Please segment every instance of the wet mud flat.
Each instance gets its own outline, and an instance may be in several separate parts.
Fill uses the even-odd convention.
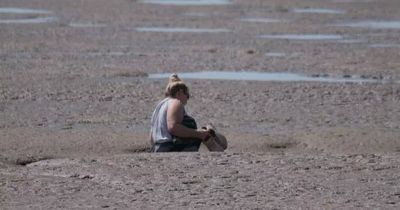
[[[86,209],[219,208],[317,208],[375,208],[394,209],[399,207],[400,101],[399,46],[399,2],[394,0],[374,1],[355,0],[309,1],[109,1],[95,0],[54,2],[38,0],[33,2],[5,1],[0,8],[0,208],[5,209]],[[202,125],[210,122],[229,138],[229,148],[225,153],[149,154],[148,129],[151,112],[162,97],[166,79],[151,77],[155,75],[167,75],[172,72],[181,73],[192,92],[187,110]],[[215,78],[202,78],[197,74],[211,76]]]
[[[321,155],[316,156],[302,155],[280,155],[245,153],[211,153],[152,154],[144,153],[133,155],[120,155],[96,158],[61,159],[43,160],[17,168],[8,168],[6,172],[2,172],[2,189],[8,192],[2,196],[7,201],[1,206],[6,209],[25,209],[29,208],[58,209],[70,208],[75,209],[153,209],[166,208],[170,209],[205,208],[229,209],[236,208],[272,208],[396,208],[400,199],[398,186],[400,169],[397,155],[345,155],[341,156]]]

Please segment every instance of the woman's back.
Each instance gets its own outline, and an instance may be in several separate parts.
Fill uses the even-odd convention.
[[[151,123],[152,138],[154,143],[159,143],[172,142],[172,137],[168,130],[167,119],[167,115],[168,105],[171,98],[167,98],[163,99],[157,106],[154,111],[152,116]]]

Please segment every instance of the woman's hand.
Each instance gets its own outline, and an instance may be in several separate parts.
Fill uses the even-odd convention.
[[[200,129],[198,130],[197,131],[199,136],[198,138],[202,140],[203,141],[209,140],[207,139],[211,137],[210,131],[205,129]]]

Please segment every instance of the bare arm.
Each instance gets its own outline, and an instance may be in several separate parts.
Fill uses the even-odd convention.
[[[184,107],[182,103],[178,100],[177,99],[173,99],[168,106],[167,115],[167,122],[168,130],[172,135],[184,138],[188,138],[188,137],[201,139],[203,140],[208,137],[209,134],[208,131],[202,130],[197,130],[189,128],[186,127],[181,124],[183,119],[184,111]]]

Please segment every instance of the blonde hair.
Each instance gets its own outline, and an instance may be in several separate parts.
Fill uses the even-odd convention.
[[[170,74],[169,81],[165,90],[165,96],[170,97],[175,97],[176,93],[180,90],[182,90],[186,93],[188,93],[188,88],[184,82],[180,79],[176,73]]]

